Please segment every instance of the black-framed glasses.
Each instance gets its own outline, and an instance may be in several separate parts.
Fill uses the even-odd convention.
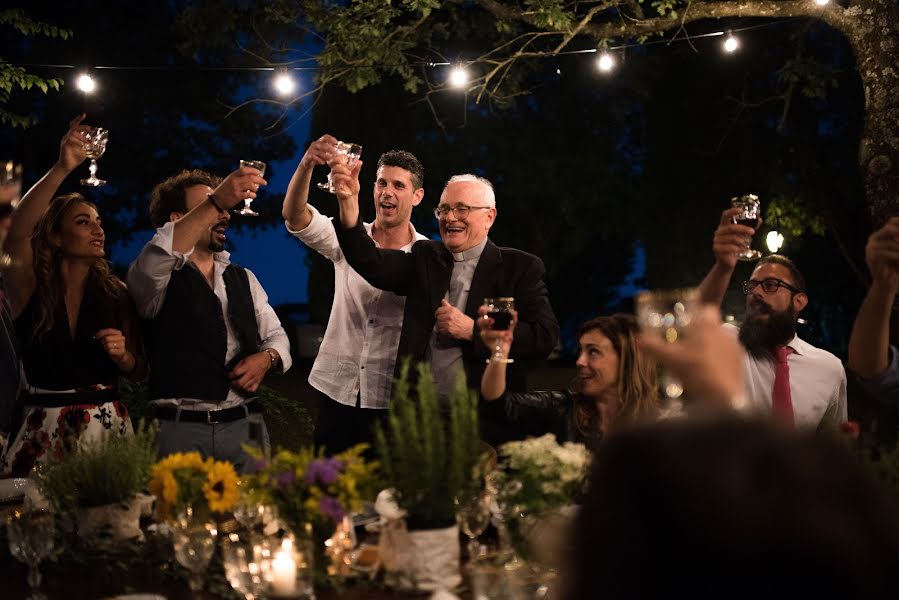
[[[454,207],[444,206],[438,206],[433,210],[435,215],[438,219],[445,218],[451,211],[458,220],[465,220],[472,210],[483,209],[489,210],[492,206],[476,206],[472,207],[460,204]]]
[[[802,293],[802,291],[795,287],[781,280],[774,278],[767,278],[763,280],[755,280],[751,279],[742,283],[742,287],[744,294],[748,295],[760,284],[766,293],[775,293],[781,286],[789,290],[793,293]]]

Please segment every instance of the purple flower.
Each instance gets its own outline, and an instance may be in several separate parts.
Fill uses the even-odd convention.
[[[285,471],[278,476],[276,480],[276,486],[281,488],[285,488],[291,485],[295,482],[296,477],[293,471]]]
[[[330,518],[335,522],[341,521],[346,514],[346,512],[340,502],[335,498],[331,496],[322,496],[319,501],[319,508],[322,513]]]
[[[248,470],[251,473],[258,473],[264,471],[268,467],[268,463],[264,458],[260,458],[255,460],[250,463]]]
[[[332,458],[324,458],[312,461],[308,466],[305,475],[305,480],[307,484],[314,485],[317,481],[323,485],[327,486],[335,482],[344,465],[341,460]]]

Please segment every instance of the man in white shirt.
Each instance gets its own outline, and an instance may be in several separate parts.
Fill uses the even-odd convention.
[[[288,231],[298,239],[333,262],[335,271],[335,291],[328,325],[308,381],[320,394],[314,437],[316,446],[324,447],[327,454],[334,454],[361,442],[371,443],[373,423],[386,416],[392,385],[399,341],[403,323],[404,297],[372,287],[349,265],[341,250],[333,223],[307,202],[313,168],[335,157],[337,140],[328,134],[312,143],[301,160],[289,184],[282,211]],[[417,233],[410,221],[411,211],[423,198],[423,167],[411,153],[394,150],[380,156],[373,191],[376,219],[364,225],[365,231],[378,247],[409,252],[415,240],[428,239]]]
[[[847,418],[846,377],[842,363],[837,357],[798,338],[795,331],[798,315],[808,303],[804,278],[794,263],[782,255],[770,255],[759,260],[748,281],[743,283],[743,290],[746,295],[746,315],[741,328],[725,325],[736,334],[746,351],[747,409],[766,414],[770,414],[780,421],[799,428],[819,430],[836,430]],[[755,232],[751,227],[735,224],[733,220],[741,209],[724,210],[712,246],[717,261],[699,287],[704,301],[718,305],[722,302],[737,262],[737,254],[745,250],[747,242]]]
[[[259,404],[252,399],[268,370],[285,371],[292,365],[288,338],[257,279],[250,271],[231,263],[224,246],[230,215],[228,211],[248,197],[254,199],[259,186],[266,183],[257,169],[242,166],[223,181],[202,171],[185,171],[164,181],[154,188],[150,208],[151,223],[159,229],[129,268],[127,283],[141,317],[145,320],[145,342],[150,365],[150,396],[161,425],[157,440],[161,456],[198,449],[206,457],[231,461],[239,471],[248,465],[248,458],[241,445],[248,443],[267,445],[267,435]]]

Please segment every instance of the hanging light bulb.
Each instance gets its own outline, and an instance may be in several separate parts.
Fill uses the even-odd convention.
[[[286,72],[279,72],[276,76],[273,82],[273,85],[278,94],[282,96],[289,96],[293,94],[297,86],[295,79]]]
[[[784,242],[784,236],[776,230],[771,230],[773,231],[769,231],[765,238],[766,244],[770,252],[775,253],[781,248]]]
[[[739,48],[739,43],[738,39],[731,34],[728,35],[723,44],[724,50],[729,53],[733,53],[735,51]]]
[[[467,84],[469,80],[469,75],[466,69],[462,65],[457,65],[451,69],[449,76],[449,83],[452,87],[461,88]]]
[[[597,59],[597,66],[599,70],[603,72],[607,72],[611,71],[614,66],[614,60],[610,54],[605,52]]]
[[[87,94],[94,92],[96,88],[96,83],[94,79],[89,75],[85,73],[80,75],[77,80],[76,84],[79,90]]]
[[[830,3],[828,2],[831,0],[815,0],[815,3],[820,6],[825,6]]]

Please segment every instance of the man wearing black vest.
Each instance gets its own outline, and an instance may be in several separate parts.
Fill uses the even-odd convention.
[[[266,183],[255,168],[241,167],[222,180],[201,171],[184,171],[154,187],[150,208],[151,223],[159,229],[129,269],[127,283],[145,325],[145,344],[150,363],[150,396],[161,425],[158,437],[160,456],[199,449],[203,455],[231,461],[239,471],[247,465],[247,457],[240,445],[250,442],[267,444],[267,433],[253,395],[269,370],[286,371],[291,363],[288,339],[258,280],[250,271],[231,263],[224,247],[231,208],[246,198],[254,198],[259,186]]]

